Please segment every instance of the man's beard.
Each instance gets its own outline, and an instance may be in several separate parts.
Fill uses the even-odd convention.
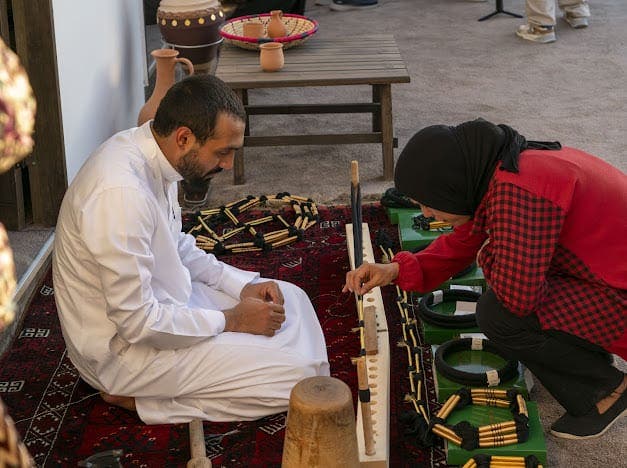
[[[175,169],[183,178],[185,180],[191,183],[199,181],[205,181],[212,178],[216,174],[223,170],[218,164],[214,168],[207,172],[203,172],[198,161],[198,150],[191,150],[183,156],[179,161]]]

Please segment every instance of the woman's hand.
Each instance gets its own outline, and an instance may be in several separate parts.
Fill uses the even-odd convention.
[[[365,294],[375,287],[388,285],[397,278],[399,271],[399,264],[394,262],[385,264],[370,263],[364,262],[360,267],[347,273],[346,278],[346,282],[341,292],[353,292],[359,295]]]
[[[276,304],[283,305],[284,303],[284,299],[278,284],[274,281],[264,281],[266,282],[251,283],[247,284],[242,290],[240,294],[240,299],[251,298],[260,299],[266,302],[272,302]]]

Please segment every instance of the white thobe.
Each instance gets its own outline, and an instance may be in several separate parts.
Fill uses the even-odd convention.
[[[177,186],[180,176],[169,163],[154,140],[149,122],[140,127],[118,133],[102,145],[85,163],[68,189],[62,204],[57,224],[53,260],[53,281],[58,312],[69,357],[82,376],[90,385],[109,394],[135,397],[138,415],[146,424],[184,422],[197,418],[215,421],[255,419],[287,409],[290,391],[294,384],[305,377],[330,374],[323,334],[312,305],[303,290],[289,283],[278,281],[285,300],[286,321],[273,337],[223,331],[226,319],[221,311],[238,303],[241,290],[248,282],[260,280],[258,274],[231,267],[196,247],[194,238],[181,232],[181,210],[177,200]]]

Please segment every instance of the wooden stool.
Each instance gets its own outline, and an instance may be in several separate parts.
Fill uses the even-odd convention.
[[[295,385],[291,392],[286,427],[282,464],[282,468],[309,467],[335,467],[350,468],[359,466],[355,418],[351,392],[348,386],[337,378],[322,376],[306,378]]]

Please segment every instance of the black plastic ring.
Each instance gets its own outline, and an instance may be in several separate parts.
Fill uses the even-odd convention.
[[[429,293],[421,297],[418,309],[421,319],[431,324],[446,328],[472,328],[477,326],[476,318],[476,314],[454,315],[447,315],[436,312],[430,308],[433,304],[434,300],[434,293]],[[443,302],[459,301],[477,302],[481,295],[475,291],[459,290],[447,290],[443,292]]]
[[[451,352],[471,349],[473,338],[462,338],[448,341],[438,346],[435,355],[435,365],[436,369],[441,375],[454,382],[467,386],[488,386],[488,381],[486,373],[475,373],[459,370],[450,365],[446,362],[446,358]],[[489,352],[503,358],[507,361],[504,366],[497,370],[500,383],[513,379],[518,373],[518,360],[507,360],[496,348],[489,340],[482,339],[482,350]]]

